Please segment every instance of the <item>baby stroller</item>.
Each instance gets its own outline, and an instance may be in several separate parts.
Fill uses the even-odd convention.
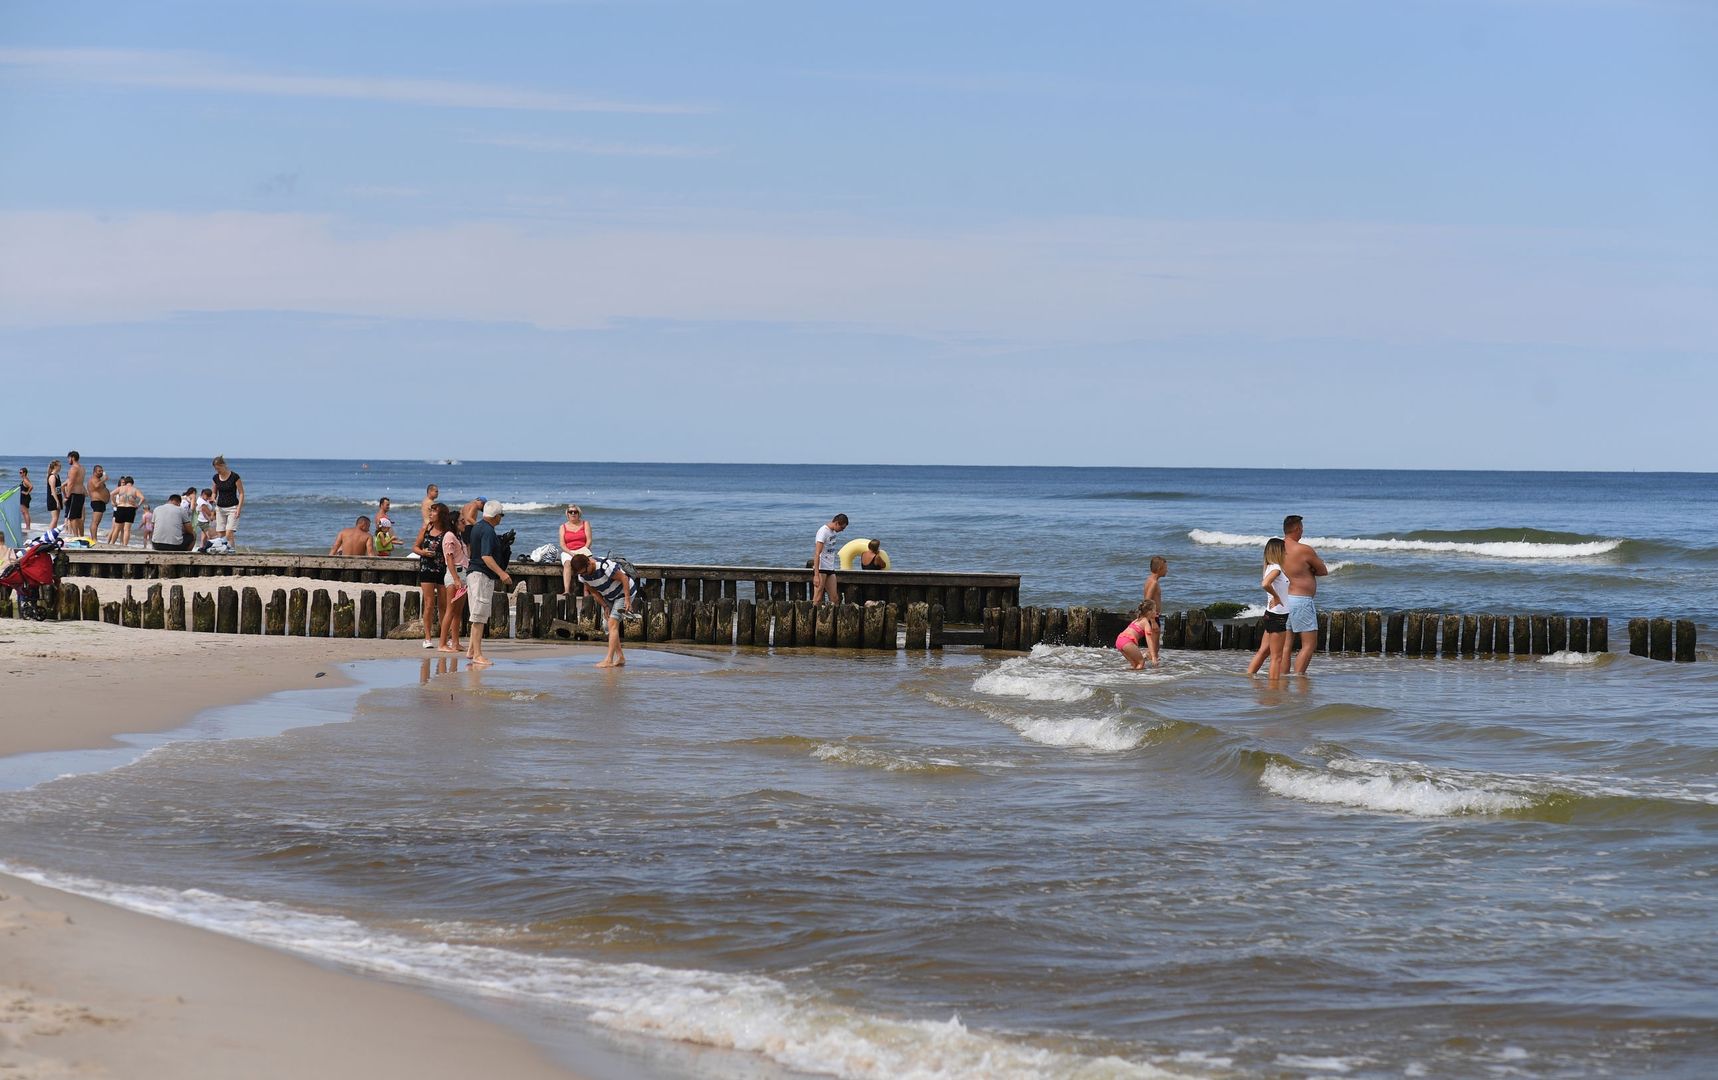
[[[65,542],[56,528],[31,541],[18,555],[16,559],[0,568],[0,586],[16,590],[19,600],[19,614],[21,618],[43,621],[47,618],[38,605],[39,592],[43,586],[55,584],[59,578],[56,558]]]

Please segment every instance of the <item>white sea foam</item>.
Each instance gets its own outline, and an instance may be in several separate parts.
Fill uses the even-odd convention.
[[[58,878],[0,864],[1,870],[50,886],[87,895],[127,908],[394,978],[463,992],[577,1012],[593,1022],[625,1032],[756,1053],[794,1070],[863,1080],[894,1078],[937,1080],[974,1076],[1095,1080],[1176,1077],[1174,1073],[1143,1062],[1085,1056],[967,1028],[956,1016],[944,1021],[902,1019],[866,1013],[798,990],[767,976],[663,968],[641,963],[604,964],[562,956],[530,954],[492,946],[426,941],[365,926],[342,917],[310,914],[274,904],[236,899],[205,891],[116,886],[86,879]]]
[[[1094,686],[1082,681],[1070,668],[1042,663],[1048,654],[1042,651],[1047,647],[1037,646],[1031,655],[1009,659],[975,679],[972,689],[978,692],[998,696],[1023,698],[1034,701],[1074,703],[1089,699],[1095,692]]]
[[[503,507],[504,511],[510,513],[517,513],[536,512],[555,509],[566,504],[539,502],[504,502]]]
[[[875,748],[842,743],[819,743],[810,751],[814,759],[849,765],[880,769],[891,772],[936,772],[961,768],[960,763],[945,759],[916,758]]]
[[[1538,663],[1567,666],[1586,666],[1596,664],[1603,654],[1578,652],[1563,650],[1540,657]]]
[[[1294,767],[1272,762],[1265,767],[1259,783],[1272,793],[1304,801],[1430,817],[1498,813],[1527,808],[1533,801],[1527,794],[1493,789],[1449,779],[1412,775],[1408,770],[1381,763],[1333,762],[1331,770]]]
[[[1131,724],[1116,716],[1100,717],[1048,718],[1021,718],[1004,721],[1029,740],[1046,746],[1089,749],[1110,752],[1133,750],[1145,743],[1150,729]]]
[[[1614,551],[1625,542],[1622,538],[1576,543],[1540,543],[1524,541],[1499,541],[1477,542],[1318,537],[1304,539],[1308,545],[1324,550],[1364,552],[1417,552],[1471,555],[1507,559],[1560,559],[1592,557]],[[1261,547],[1270,537],[1263,535],[1247,535],[1197,529],[1188,532],[1189,539],[1198,544],[1224,546]]]

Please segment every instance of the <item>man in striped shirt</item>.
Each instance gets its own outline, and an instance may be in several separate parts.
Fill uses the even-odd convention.
[[[628,616],[633,612],[637,591],[634,584],[613,560],[582,554],[572,555],[568,565],[584,586],[586,594],[597,598],[603,607],[608,626],[608,650],[604,660],[595,666],[600,667],[623,667],[626,662],[621,645],[621,615],[618,609],[623,606]]]

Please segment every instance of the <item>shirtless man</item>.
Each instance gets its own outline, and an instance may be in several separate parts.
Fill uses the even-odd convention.
[[[65,534],[72,537],[83,536],[84,510],[87,493],[85,471],[78,452],[74,450],[67,453],[68,470],[65,482],[66,499]]]
[[[356,556],[375,555],[374,541],[370,531],[370,519],[366,516],[359,516],[354,526],[343,529],[338,533],[328,554],[332,556]]]
[[[439,499],[439,487],[434,483],[427,485],[426,494],[420,505],[423,524],[427,526],[431,521],[431,508]]]
[[[89,485],[89,507],[92,512],[92,518],[86,534],[92,541],[100,539],[100,529],[111,493],[108,478],[103,465],[97,463],[93,468]]]
[[[1283,522],[1285,552],[1282,566],[1289,583],[1288,612],[1288,630],[1299,637],[1299,651],[1292,670],[1296,674],[1304,674],[1309,666],[1318,638],[1317,608],[1314,599],[1317,588],[1317,578],[1328,575],[1328,567],[1314,549],[1302,543],[1303,525],[1301,515],[1288,515]]]

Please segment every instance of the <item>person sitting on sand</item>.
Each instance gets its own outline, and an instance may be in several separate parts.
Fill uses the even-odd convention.
[[[871,538],[868,543],[866,549],[861,552],[858,561],[860,570],[887,570],[887,562],[882,554],[880,540]]]
[[[178,551],[189,551],[194,537],[194,532],[190,517],[190,508],[183,505],[182,496],[175,494],[152,515],[146,515],[146,532],[155,550]]]
[[[1147,654],[1142,652],[1140,643],[1143,639],[1152,665],[1158,666],[1158,607],[1154,601],[1145,600],[1138,606],[1135,617],[1117,637],[1115,644],[1129,662],[1131,670],[1143,670]]]
[[[375,554],[374,540],[370,532],[370,520],[368,516],[358,516],[354,526],[343,529],[338,533],[328,554],[332,556],[362,556]]]
[[[606,657],[597,667],[623,667],[626,662],[621,644],[621,616],[618,607],[623,604],[628,615],[633,613],[637,591],[634,584],[613,560],[578,553],[568,563],[583,585],[587,595],[597,598],[601,604],[608,624],[608,647]]]

